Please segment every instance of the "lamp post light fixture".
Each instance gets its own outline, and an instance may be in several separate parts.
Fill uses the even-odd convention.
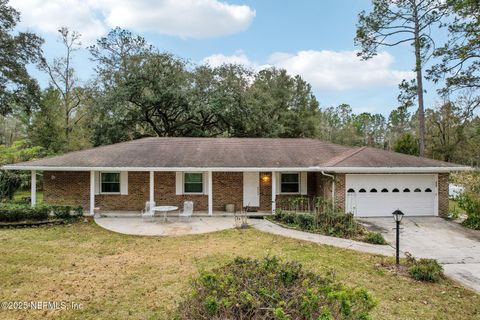
[[[399,243],[400,239],[399,235],[400,231],[399,229],[400,223],[404,215],[405,214],[401,211],[397,209],[392,214],[394,219],[396,223],[396,263],[397,267],[398,267],[400,263],[399,260]]]

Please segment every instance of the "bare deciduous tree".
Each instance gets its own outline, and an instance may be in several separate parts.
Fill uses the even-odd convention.
[[[79,85],[79,80],[76,76],[73,66],[73,61],[74,53],[80,49],[81,44],[80,39],[81,35],[75,31],[70,31],[67,27],[61,27],[58,31],[66,53],[60,57],[55,58],[50,63],[43,57],[40,64],[40,69],[46,72],[49,77],[51,85],[60,92],[62,103],[62,110],[64,118],[64,130],[66,143],[69,144],[70,140],[70,136],[75,127],[85,114],[78,116],[76,115],[82,103],[82,91]]]

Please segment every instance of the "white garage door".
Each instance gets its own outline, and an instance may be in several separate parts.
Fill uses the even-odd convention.
[[[350,174],[346,176],[346,211],[360,217],[391,216],[392,212],[399,209],[407,216],[420,216],[437,215],[437,176],[433,174],[394,174],[390,175],[384,174]]]

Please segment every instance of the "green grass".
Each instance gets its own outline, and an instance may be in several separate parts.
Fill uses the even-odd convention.
[[[393,259],[271,235],[253,229],[239,230],[233,229],[209,234],[178,237],[143,237],[118,234],[102,229],[92,222],[80,222],[76,224],[28,229],[0,229],[0,301],[63,301],[81,303],[83,309],[54,311],[37,310],[23,311],[0,310],[0,319],[171,319],[179,302],[188,290],[189,279],[198,273],[198,269],[218,267],[236,256],[261,258],[267,255],[276,255],[285,260],[298,260],[308,269],[321,274],[333,268],[338,280],[347,284],[366,288],[379,303],[373,312],[374,319],[480,319],[480,296],[449,280],[442,280],[438,283],[421,283],[403,275],[398,275],[379,265],[386,261],[392,263]]]
[[[28,197],[32,196],[31,195],[30,191],[18,191],[14,194],[13,198],[13,202],[14,202],[18,203],[23,201],[24,198]],[[37,191],[36,194],[36,200],[37,204],[39,204],[43,202],[43,191]]]

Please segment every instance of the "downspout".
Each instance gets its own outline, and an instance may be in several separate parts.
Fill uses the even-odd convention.
[[[332,200],[333,210],[335,207],[335,176],[330,174],[328,174],[323,171],[321,171],[321,174],[325,176],[330,177],[332,180]]]

